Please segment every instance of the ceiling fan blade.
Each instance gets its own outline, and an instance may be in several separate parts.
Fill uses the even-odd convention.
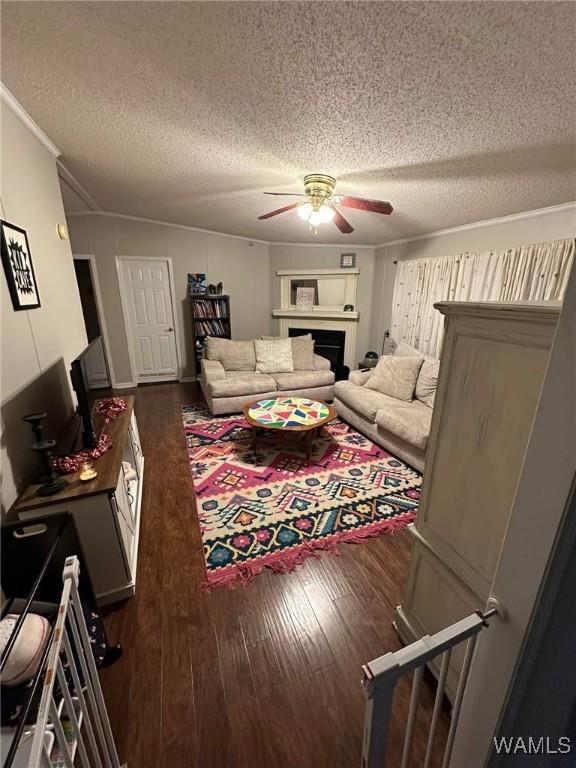
[[[259,220],[267,219],[280,214],[298,207],[301,204],[297,203],[292,204],[288,205],[270,212],[258,217]]]
[[[335,210],[335,214],[332,220],[333,222],[338,228],[342,233],[350,233],[354,231],[353,227],[349,223],[342,215],[338,210],[334,209]]]
[[[268,192],[264,192],[264,194],[275,196],[292,196],[303,197],[307,197],[307,195],[299,193],[286,193]]]
[[[392,213],[393,209],[392,205],[389,202],[352,197],[344,196],[340,198],[340,205],[351,208],[388,215]]]

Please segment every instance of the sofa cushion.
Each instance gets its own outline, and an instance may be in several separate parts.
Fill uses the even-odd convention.
[[[376,423],[379,427],[392,433],[419,449],[426,450],[431,425],[432,411],[428,406],[418,400],[410,402],[389,398],[390,402],[384,407],[379,410],[376,416]]]
[[[310,333],[300,336],[290,337],[292,347],[293,371],[304,370],[314,370],[314,342]],[[261,340],[276,340],[284,337],[266,336],[262,335]]]
[[[314,360],[314,342],[310,333],[304,336],[291,337],[293,361],[293,371],[313,371],[315,367]]]
[[[348,379],[351,382],[359,386],[363,386],[372,374],[372,370],[364,371],[366,370],[354,370],[350,372]]]
[[[433,407],[436,390],[439,367],[439,362],[438,358],[426,355],[414,347],[402,341],[398,342],[393,341],[392,352],[392,356],[403,357],[422,357],[424,361],[420,370],[415,389],[415,397],[430,407]]]
[[[276,380],[278,390],[284,390],[286,391],[324,386],[328,386],[334,384],[335,377],[333,372],[329,370],[322,370],[320,371],[311,370],[307,371],[301,371],[290,373],[274,373],[270,375]]]
[[[434,402],[437,386],[438,375],[440,362],[439,360],[431,357],[425,357],[417,379],[415,390],[415,397],[426,405],[431,408],[434,406]]]
[[[398,341],[400,342],[396,342],[393,348],[392,355],[398,357],[425,357],[424,353],[412,346],[403,341]]]
[[[257,340],[254,342],[256,357],[256,370],[261,373],[267,374],[279,372],[291,372],[294,370],[293,365],[292,348],[291,341],[288,337],[270,340]]]
[[[208,360],[219,360],[226,370],[255,371],[256,365],[256,359],[254,345],[254,341],[236,341],[214,337],[207,337],[206,356]]]
[[[208,392],[213,397],[233,397],[245,395],[256,395],[268,392],[272,392],[276,391],[276,382],[271,376],[262,374],[256,374],[250,375],[246,374],[215,381],[207,383]]]
[[[423,361],[423,357],[382,356],[372,374],[366,382],[364,387],[399,399],[408,401],[413,398],[417,379]]]
[[[330,361],[326,358],[318,354],[314,353],[313,357],[314,361],[314,370],[331,370],[331,365]]]
[[[207,381],[211,381],[222,380],[226,378],[226,371],[219,360],[209,360],[206,358],[201,358],[201,376]]]
[[[336,382],[335,387],[335,397],[339,399],[347,406],[369,421],[375,423],[377,412],[386,406],[395,399],[382,394],[376,391],[368,389],[363,386],[359,386],[349,381],[344,380]]]

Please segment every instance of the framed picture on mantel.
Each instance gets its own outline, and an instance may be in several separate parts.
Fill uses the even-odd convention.
[[[40,307],[40,301],[26,230],[0,219],[1,235],[1,257],[14,310],[26,310]]]
[[[315,287],[298,287],[296,290],[296,309],[299,311],[311,311],[314,305]]]

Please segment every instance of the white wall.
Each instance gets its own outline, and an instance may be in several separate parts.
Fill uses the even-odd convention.
[[[302,245],[278,245],[270,244],[270,302],[271,310],[280,307],[280,280],[276,275],[276,270],[289,269],[340,268],[340,253],[345,252],[356,252],[356,267],[360,269],[356,310],[360,312],[358,327],[356,349],[356,357],[361,360],[370,347],[371,326],[372,318],[373,286],[375,270],[375,248],[365,246],[324,246]],[[278,332],[277,321],[271,321],[271,331],[274,335]]]
[[[233,339],[247,339],[278,331],[278,324],[271,316],[271,311],[280,305],[280,283],[275,270],[285,269],[338,267],[342,251],[356,251],[359,274],[357,309],[360,313],[356,352],[359,360],[368,349],[381,351],[385,329],[389,328],[397,260],[448,255],[468,251],[499,250],[518,245],[576,236],[576,207],[530,213],[376,248],[369,246],[292,245],[255,242],[193,229],[105,214],[70,215],[68,222],[73,252],[95,254],[102,291],[105,316],[110,338],[112,364],[116,383],[122,385],[133,381],[131,372],[115,262],[117,255],[135,256],[172,257],[177,295],[176,328],[180,338],[182,377],[187,378],[195,376],[192,337],[186,293],[187,272],[206,272],[210,283],[223,282],[225,291],[231,295],[232,329]]]
[[[379,247],[376,252],[376,266],[374,277],[372,332],[371,344],[381,343],[382,334],[390,325],[396,267],[393,262],[399,260],[451,255],[466,252],[481,252],[501,250],[515,246],[576,237],[576,204],[571,207],[558,207],[482,223],[454,231],[434,234],[424,238]]]
[[[69,363],[87,344],[84,324],[69,242],[58,238],[56,226],[66,222],[59,185],[55,158],[3,102],[1,111],[2,129],[1,154],[2,158],[1,195],[2,218],[26,230],[33,262],[41,303],[41,308],[14,312],[4,275],[0,275],[2,336],[1,404],[2,438],[1,442],[2,482],[1,500],[3,513],[10,507],[25,484],[30,481],[35,461],[29,449],[31,433],[28,426],[20,421],[23,415],[36,411],[48,411],[47,436],[55,437],[73,411],[73,400],[68,375]]]
[[[205,272],[209,283],[222,283],[231,300],[232,335],[234,339],[251,339],[269,332],[270,307],[269,302],[268,245],[243,239],[207,233],[192,229],[108,215],[93,215],[69,216],[68,221],[73,253],[94,254],[103,298],[105,319],[110,338],[112,363],[116,384],[132,382],[125,327],[123,318],[115,260],[117,256],[170,257],[173,263],[176,298],[176,326],[183,358],[180,362],[184,379],[195,376],[194,355],[187,290],[187,272]]]

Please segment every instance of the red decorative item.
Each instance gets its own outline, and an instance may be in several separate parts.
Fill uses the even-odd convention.
[[[78,471],[82,464],[87,461],[94,460],[99,458],[111,448],[112,442],[108,435],[102,433],[95,448],[83,450],[77,453],[61,457],[57,457],[53,459],[53,465],[56,470],[63,474],[69,474]],[[116,397],[102,399],[95,407],[95,413],[102,417],[104,425],[111,423],[127,408],[126,402],[122,398]]]
[[[121,397],[112,397],[110,398],[106,398],[99,401],[95,408],[95,413],[103,417],[103,424],[108,424],[115,420],[119,414],[126,410],[127,404]]]
[[[53,465],[56,470],[63,474],[69,474],[77,471],[84,462],[97,459],[110,449],[112,442],[106,434],[102,433],[95,448],[83,450],[77,453],[62,457],[57,457],[53,459]]]

